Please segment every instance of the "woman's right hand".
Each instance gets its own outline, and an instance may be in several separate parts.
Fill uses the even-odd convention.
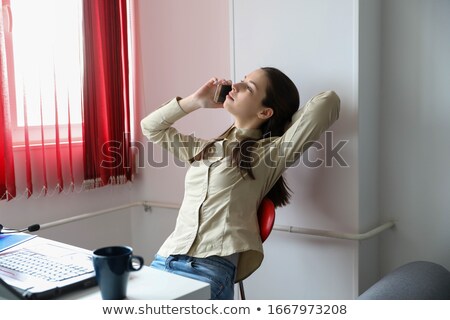
[[[231,84],[231,80],[225,80],[223,79],[219,80],[216,78],[212,78],[191,95],[179,101],[180,105],[186,112],[190,112],[196,109],[201,108],[223,108],[223,103],[218,103],[214,102],[214,98],[215,92],[217,85],[222,84]]]

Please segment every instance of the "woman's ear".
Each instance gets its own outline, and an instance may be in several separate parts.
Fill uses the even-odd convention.
[[[258,113],[258,117],[265,120],[271,118],[273,114],[273,109],[269,107],[265,107],[260,111]]]

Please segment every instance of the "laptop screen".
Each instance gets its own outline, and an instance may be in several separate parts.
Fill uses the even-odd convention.
[[[12,247],[31,239],[37,236],[34,235],[26,234],[19,233],[17,234],[0,234],[0,252],[1,252]]]

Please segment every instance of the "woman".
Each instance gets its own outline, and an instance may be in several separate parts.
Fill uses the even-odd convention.
[[[185,178],[185,194],[178,216],[175,229],[162,246],[151,265],[153,267],[211,283],[211,299],[234,299],[234,283],[247,277],[259,267],[263,259],[263,252],[257,219],[257,209],[264,196],[271,198],[276,206],[286,205],[289,200],[289,192],[281,175],[300,155],[315,140],[338,118],[340,101],[337,95],[331,91],[320,94],[309,101],[304,108],[298,110],[299,96],[296,86],[284,73],[274,68],[262,68],[251,72],[241,83],[235,83],[223,104],[215,103],[213,99],[216,85],[231,82],[213,78],[187,98],[175,98],[142,120],[141,125],[144,135],[151,141],[162,145],[180,159],[191,164]],[[179,133],[172,124],[187,114],[201,108],[223,108],[234,117],[234,124],[223,134],[212,142]]]

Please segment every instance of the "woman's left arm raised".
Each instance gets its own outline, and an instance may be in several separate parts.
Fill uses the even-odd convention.
[[[299,109],[293,116],[290,126],[281,137],[274,140],[266,150],[265,159],[266,163],[270,162],[272,168],[271,172],[272,180],[269,184],[273,184],[283,172],[299,158],[314,141],[318,140],[323,133],[339,118],[340,106],[340,99],[334,91],[326,91],[315,96],[308,101],[303,108]]]

